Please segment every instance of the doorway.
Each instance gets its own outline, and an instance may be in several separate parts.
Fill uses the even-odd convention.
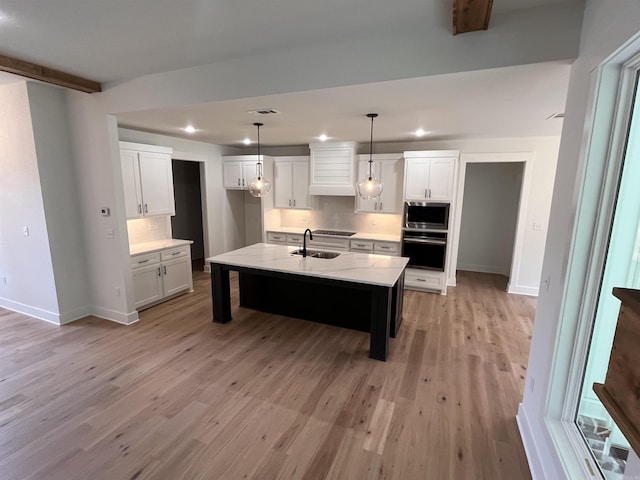
[[[177,238],[192,240],[191,249],[191,255],[194,270],[202,270],[204,266],[204,242],[200,169],[200,162],[177,160],[172,160],[175,204],[176,215],[171,217],[172,237]]]
[[[474,163],[467,165],[463,196],[464,201],[462,209],[457,265],[457,270],[480,272],[498,274],[508,277],[511,270],[524,165],[522,162],[509,162],[505,163]]]

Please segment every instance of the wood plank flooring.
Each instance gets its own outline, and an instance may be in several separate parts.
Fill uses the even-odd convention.
[[[194,274],[194,292],[141,312],[139,323],[127,327],[92,317],[60,327],[0,309],[0,476],[3,480],[144,479],[509,479],[531,479],[514,417],[522,396],[536,299],[504,293],[504,277],[459,271],[457,287],[448,289],[448,296],[405,291],[404,320],[397,338],[391,340],[388,362],[368,359],[368,335],[360,332],[237,308],[237,281],[232,278],[233,321],[225,325],[212,323],[209,275]]]

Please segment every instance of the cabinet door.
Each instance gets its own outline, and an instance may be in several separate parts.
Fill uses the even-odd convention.
[[[421,158],[412,158],[406,160],[405,167],[405,187],[404,198],[407,200],[412,200],[419,201],[426,200],[427,195],[430,160]]]
[[[160,264],[156,264],[143,267],[136,268],[132,270],[133,280],[135,308],[138,308],[157,301],[163,297],[161,270]]]
[[[248,189],[249,181],[253,178],[257,176],[257,159],[256,162],[243,162],[243,172],[242,185],[244,189]]]
[[[402,209],[402,200],[401,196],[402,188],[402,160],[385,160],[380,162],[380,174],[383,184],[383,190],[377,208],[378,213],[401,213]]]
[[[242,162],[223,162],[222,166],[223,170],[223,184],[224,188],[231,189],[238,189],[242,188]]]
[[[368,200],[362,199],[358,194],[356,189],[356,211],[361,212],[365,212],[378,213],[379,198]],[[369,174],[369,165],[368,161],[362,160],[358,162],[358,170],[356,183]],[[385,180],[381,176],[381,161],[374,161],[372,168],[372,172],[374,176],[383,182],[383,195],[386,188]]]
[[[140,174],[140,182],[142,191],[143,205],[143,213],[145,216],[160,215],[175,215],[175,208],[173,186],[172,168],[170,155],[144,152],[139,152]]]
[[[143,216],[142,211],[143,207],[141,190],[140,185],[140,175],[138,157],[137,152],[129,150],[121,150],[120,152],[125,204],[126,219],[139,218]]]
[[[299,209],[309,209],[312,207],[311,202],[311,197],[309,194],[309,162],[305,161],[297,161],[292,163],[292,191],[293,207]]]
[[[192,289],[192,279],[191,256],[185,256],[169,261],[163,262],[161,266],[162,267],[163,281],[163,291],[165,297],[183,291]]]
[[[289,208],[293,207],[293,196],[292,192],[293,176],[293,166],[292,162],[285,162],[279,161],[274,163],[274,204],[275,208]]]
[[[429,201],[452,201],[454,180],[455,164],[455,158],[435,158],[431,160],[428,186],[430,194]]]

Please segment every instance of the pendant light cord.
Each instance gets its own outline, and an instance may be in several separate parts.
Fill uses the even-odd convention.
[[[257,132],[258,154],[258,178],[259,180],[262,176],[262,166],[260,150],[260,127],[264,124],[257,122],[253,125],[257,127]]]
[[[370,148],[369,157],[370,155],[369,162],[369,180],[373,179],[372,174],[372,153],[373,131],[373,127],[374,119],[379,115],[375,113],[370,113],[366,115],[371,119],[370,136]]]

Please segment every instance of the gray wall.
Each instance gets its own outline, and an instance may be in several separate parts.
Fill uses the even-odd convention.
[[[517,222],[517,218],[524,163],[469,163],[466,170],[457,269],[501,274],[508,275],[510,270]]]

